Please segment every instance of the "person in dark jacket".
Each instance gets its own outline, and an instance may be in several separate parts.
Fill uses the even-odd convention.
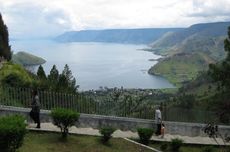
[[[32,101],[31,105],[32,109],[30,113],[31,118],[33,119],[36,124],[37,122],[37,127],[35,128],[40,128],[40,104],[37,90],[34,90],[33,92]]]

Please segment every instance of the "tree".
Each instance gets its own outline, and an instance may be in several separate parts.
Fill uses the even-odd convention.
[[[11,48],[9,44],[9,38],[8,29],[6,25],[5,26],[4,22],[2,18],[2,16],[0,13],[0,57],[4,57],[5,59],[9,61],[10,60],[11,60],[12,55]]]
[[[44,70],[42,66],[40,65],[37,72],[37,75],[40,80],[46,80],[47,78]]]
[[[63,87],[68,88],[67,90],[69,91],[67,92],[76,93],[77,89],[80,86],[76,85],[76,80],[73,76],[71,71],[68,65],[67,64],[64,66],[64,70],[63,70],[61,75],[59,76],[59,80],[58,85],[63,88]]]
[[[224,44],[225,51],[227,52],[227,56],[226,57],[223,61],[216,64],[210,64],[209,69],[209,73],[215,82],[217,82],[222,88],[223,89],[230,90],[230,26],[228,29],[228,38],[225,39]]]
[[[222,61],[218,63],[214,64],[210,64],[209,69],[209,73],[212,78],[218,85],[218,91],[220,92],[217,92],[213,99],[215,102],[215,106],[214,107],[217,112],[218,116],[220,121],[224,123],[229,123],[230,121],[230,93],[229,95],[230,87],[230,26],[228,29],[228,38],[225,39],[224,44],[225,52],[226,50],[227,54],[226,58]]]
[[[59,79],[59,72],[56,67],[56,65],[53,65],[52,69],[51,69],[50,73],[47,78],[48,78],[48,81],[50,85],[49,85],[51,90],[55,90],[56,91],[57,90],[57,86]]]

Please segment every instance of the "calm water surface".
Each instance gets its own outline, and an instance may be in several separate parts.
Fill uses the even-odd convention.
[[[147,47],[143,45],[135,45],[103,43],[59,43],[52,41],[11,41],[11,45],[14,52],[25,51],[44,58],[47,62],[43,66],[47,74],[48,74],[54,64],[55,64],[60,72],[62,71],[65,64],[68,64],[79,85],[80,85],[80,90],[84,90],[97,89],[101,86],[113,87],[136,88],[170,88],[174,86],[167,81],[167,80],[158,76],[152,76],[147,73],[148,69],[156,63],[156,61],[149,61],[149,59],[156,59],[160,57],[150,52],[143,51],[139,50]]]

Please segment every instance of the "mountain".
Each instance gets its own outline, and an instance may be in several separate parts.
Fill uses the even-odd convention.
[[[224,41],[227,37],[228,26],[230,26],[230,22],[219,22],[215,23],[206,23],[193,25],[185,29],[178,31],[165,33],[162,37],[150,44],[154,52],[166,56],[165,58],[161,60],[154,66],[150,68],[149,73],[163,76],[175,84],[180,84],[186,81],[189,81],[193,79],[197,76],[199,72],[207,70],[210,63],[214,63],[223,59],[226,54],[224,50]]]
[[[26,52],[18,52],[15,54],[13,54],[12,61],[17,64],[24,65],[22,66],[38,65],[44,64],[46,61],[42,58],[35,56]]]
[[[142,29],[118,29],[98,30],[91,30],[73,31],[67,32],[55,38],[55,40],[62,42],[100,42],[119,43],[142,44],[148,44],[156,40],[163,35],[168,32],[173,32],[182,30],[184,28],[144,28]]]
[[[215,23],[208,23],[196,24],[184,29],[183,29],[179,31],[167,33],[162,36],[162,37],[155,41],[151,44],[149,45],[153,48],[152,49],[157,51],[157,53],[166,55],[175,54],[181,52],[194,52],[198,51],[210,53],[212,54],[212,57],[218,60],[224,57],[224,53],[223,41],[227,35],[227,30],[229,25],[230,27],[230,22],[217,22]],[[218,50],[218,51],[221,50],[221,53],[214,53]]]

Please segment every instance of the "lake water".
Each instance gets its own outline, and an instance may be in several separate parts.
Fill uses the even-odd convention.
[[[148,74],[147,70],[157,62],[155,61],[149,61],[149,59],[156,59],[161,57],[153,54],[154,53],[139,50],[147,47],[143,45],[117,44],[107,43],[59,43],[52,41],[11,41],[10,43],[14,52],[25,51],[44,58],[47,62],[43,66],[47,74],[48,74],[54,64],[55,64],[60,72],[62,71],[65,64],[68,64],[71,70],[77,81],[77,84],[81,86],[79,90],[84,90],[97,89],[101,86],[106,86],[110,88],[114,87],[135,88],[151,88],[155,89],[160,88],[170,88],[174,86],[167,81],[167,80],[161,77],[157,76],[153,76]]]

